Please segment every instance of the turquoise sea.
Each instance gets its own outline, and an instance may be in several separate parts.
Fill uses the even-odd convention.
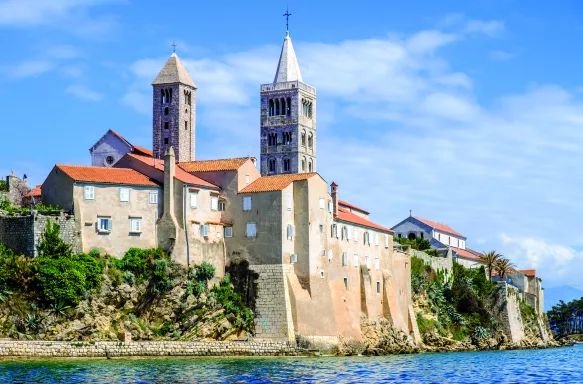
[[[0,361],[0,383],[38,383],[224,383],[265,383],[269,382],[302,383],[382,383],[386,382],[403,383],[583,383],[583,345],[567,348],[535,350],[451,353],[375,357],[283,358],[175,358],[92,360]]]

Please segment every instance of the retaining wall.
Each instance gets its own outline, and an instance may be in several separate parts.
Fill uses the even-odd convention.
[[[425,263],[429,265],[436,271],[444,271],[445,277],[446,282],[452,275],[453,271],[453,259],[451,250],[447,250],[438,250],[440,255],[439,257],[431,256],[424,252],[416,250],[412,250],[414,256],[423,259]]]
[[[190,342],[170,341],[148,342],[132,342],[128,343],[116,342],[97,342],[93,343],[75,342],[31,341],[22,341],[0,340],[0,357],[127,357],[150,356],[267,356],[300,355],[304,353],[293,343],[272,341],[274,342]]]

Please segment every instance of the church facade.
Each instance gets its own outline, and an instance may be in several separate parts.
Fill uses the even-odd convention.
[[[185,265],[199,264],[203,261],[213,263],[220,278],[231,261],[247,260],[259,276],[256,309],[256,338],[294,341],[299,337],[317,344],[337,345],[340,340],[362,340],[361,321],[385,318],[416,341],[420,339],[411,302],[410,265],[409,255],[393,249],[393,231],[372,222],[368,212],[340,199],[341,187],[316,172],[316,89],[303,82],[290,36],[286,33],[274,81],[261,86],[260,123],[260,160],[251,157],[211,160],[196,160],[196,87],[177,55],[173,53],[153,83],[152,153],[148,154],[123,140],[116,148],[113,165],[103,155],[90,166],[55,166],[42,186],[44,204],[58,204],[73,213],[82,237],[82,249],[87,252],[95,248],[120,258],[130,246],[160,246],[170,253],[174,260]],[[91,155],[107,152],[117,138],[110,132],[92,148]]]

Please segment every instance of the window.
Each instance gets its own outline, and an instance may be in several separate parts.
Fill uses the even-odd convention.
[[[347,226],[343,226],[342,229],[342,238],[343,240],[347,239],[348,234],[347,233]]]
[[[313,137],[312,133],[309,133],[308,136],[308,147],[311,148],[313,147]]]
[[[345,288],[348,290],[348,278],[346,277],[344,277],[343,280]]]
[[[325,272],[323,271],[325,270],[320,270],[320,276],[323,280],[324,278]]]
[[[209,231],[209,224],[200,224],[200,236],[204,237],[208,237]]]
[[[251,211],[252,207],[252,198],[249,196],[245,196],[247,197],[243,197],[243,211]]]
[[[380,294],[381,292],[381,286],[380,281],[376,281],[376,290],[377,294]]]
[[[249,184],[250,183],[250,179],[249,175],[245,175],[245,184]]]
[[[354,230],[354,241],[358,241],[358,230],[356,227]]]
[[[328,249],[328,253],[327,251],[328,257],[328,261],[331,261],[333,257],[333,253],[331,249]]]
[[[231,238],[233,235],[232,231],[232,227],[225,227],[224,230],[224,237],[227,238]]]
[[[133,233],[141,233],[142,231],[142,227],[141,223],[142,219],[140,218],[130,218],[130,232]]]
[[[287,238],[292,240],[295,235],[295,226],[292,224],[288,224],[287,227]]]
[[[386,233],[384,236],[385,236],[385,248],[388,248],[389,246],[389,237]]]
[[[378,270],[380,269],[380,260],[378,256],[376,257],[375,258],[375,269]]]
[[[331,229],[331,237],[334,238],[334,237],[338,238],[339,236],[337,224],[332,224]]]
[[[120,188],[120,202],[128,202],[130,197],[130,192],[129,188]]]
[[[291,211],[293,206],[293,201],[292,197],[290,193],[289,192],[286,196],[287,208],[288,211]]]
[[[301,171],[304,172],[305,172],[306,166],[306,161],[305,156],[301,161]]]
[[[114,162],[115,161],[113,155],[112,157],[111,155],[106,157],[106,162],[108,165],[112,165]]]
[[[306,132],[304,131],[302,131],[301,136],[301,144],[302,146],[306,146]]]
[[[348,254],[347,252],[343,252],[342,259],[342,266],[348,266]]]
[[[308,165],[308,172],[312,173],[310,172],[312,172],[312,167],[313,169],[312,164],[312,160],[309,160]]]
[[[297,254],[291,254],[290,261],[292,264],[297,263]]]
[[[149,203],[152,204],[157,204],[158,202],[158,192],[150,192],[149,197]]]
[[[185,121],[185,130],[188,130],[188,123],[189,122]]]
[[[167,106],[164,110],[164,115],[168,115],[169,113],[169,109]]]
[[[197,207],[198,193],[196,192],[191,192],[190,195],[190,206],[191,208],[195,208]]]
[[[93,186],[86,186],[84,189],[84,196],[85,200],[94,200],[95,196],[95,187]]]
[[[347,233],[346,240],[350,240],[351,238],[351,227],[346,227],[347,229]]]
[[[273,159],[269,159],[268,164],[269,168],[269,172],[273,173],[276,172],[276,160],[272,158]]]
[[[322,224],[319,225],[320,233],[323,233],[323,230],[324,228]]]
[[[319,208],[321,209],[325,209],[325,199],[322,197],[320,197],[319,200]]]
[[[378,233],[374,233],[375,243],[376,246],[380,245],[379,244],[379,235]]]
[[[370,264],[370,260],[369,256],[365,256],[365,264],[368,269],[370,269],[371,265]]]
[[[248,222],[246,225],[246,236],[249,237],[256,237],[256,223],[254,222]]]
[[[164,129],[169,129],[169,122],[165,122],[164,125]]]
[[[168,144],[169,143],[169,139],[168,138],[164,138],[164,144]]]
[[[328,201],[328,212],[331,213],[333,212],[333,208],[332,201]]]
[[[211,196],[211,210],[216,211],[218,210],[218,197],[216,196]]]
[[[284,159],[283,162],[283,171],[285,172],[289,172],[291,168],[290,167],[290,159]]]
[[[220,200],[218,203],[218,210],[221,211],[225,211],[226,202],[224,200]]]
[[[359,255],[355,254],[353,256],[353,263],[354,267],[358,267],[359,265],[359,261],[358,256]]]
[[[365,231],[364,234],[364,244],[366,245],[370,245],[370,233],[369,231]]]
[[[99,217],[97,218],[98,224],[98,232],[111,232],[112,228],[112,221],[111,217]]]

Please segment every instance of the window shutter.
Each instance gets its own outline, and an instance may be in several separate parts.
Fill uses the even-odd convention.
[[[150,192],[150,204],[157,204],[158,202],[158,192]]]
[[[292,224],[291,226],[292,232],[292,237],[295,237],[296,236],[295,229],[295,225]]]
[[[218,197],[211,197],[211,210],[218,210]]]
[[[286,196],[287,202],[287,210],[291,210],[293,205],[292,197],[291,194],[288,193]]]
[[[86,186],[84,189],[85,195],[85,199],[88,200],[94,200],[94,195],[95,195],[93,186]]]
[[[380,269],[380,261],[379,257],[375,257],[375,269],[378,270]]]
[[[319,208],[321,209],[325,209],[325,202],[324,198],[320,197],[319,200]]]
[[[375,245],[377,245],[378,247],[379,243],[379,235],[378,233],[374,233],[375,241]]]
[[[353,260],[354,267],[358,267],[359,265],[358,255],[354,253]]]
[[[365,264],[368,269],[370,269],[370,260],[369,256],[365,256]]]
[[[338,229],[338,225],[335,225],[335,233],[337,240],[340,236]]]
[[[333,256],[332,251],[331,249],[328,249],[328,260],[331,261]]]
[[[342,264],[343,266],[347,266],[348,264],[348,256],[347,252],[343,252],[342,260]]]
[[[328,209],[329,213],[332,213],[333,209],[332,205],[332,201],[328,201]]]
[[[120,188],[120,201],[123,202],[128,202],[129,200],[129,188]]]
[[[110,218],[108,219],[107,220],[107,230],[111,231],[112,229],[112,219]]]
[[[351,238],[351,228],[349,227],[347,227],[347,235],[346,240],[350,240]]]
[[[389,246],[389,238],[387,234],[383,235],[385,236],[385,248],[388,248]]]
[[[354,230],[354,241],[358,241],[358,230],[356,227]]]
[[[190,196],[190,206],[194,208],[194,207],[198,207],[197,206],[198,193],[191,193]]]

